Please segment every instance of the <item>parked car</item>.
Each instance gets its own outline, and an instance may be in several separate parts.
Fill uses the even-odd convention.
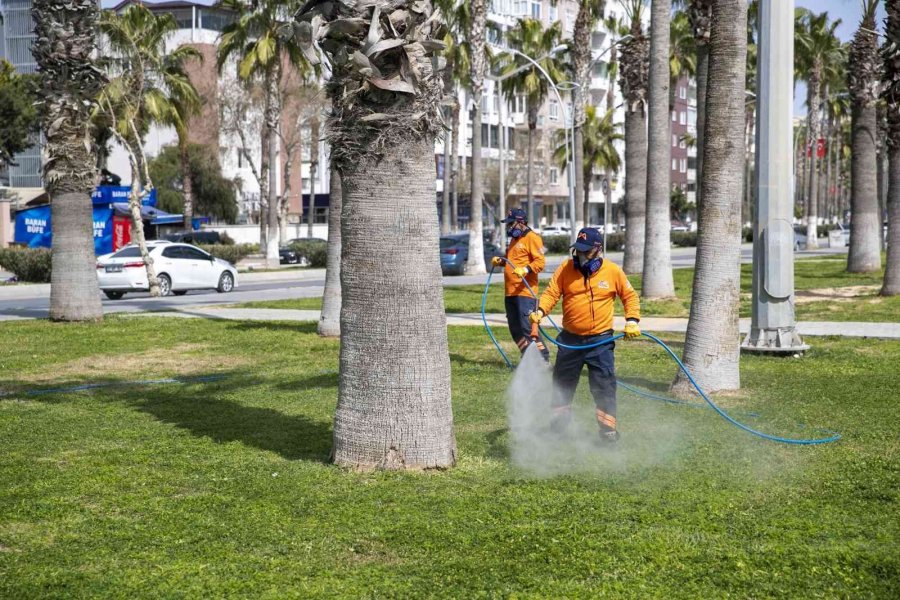
[[[571,235],[571,230],[569,227],[561,225],[551,225],[544,228],[540,232],[542,236],[565,235]]]
[[[301,260],[300,254],[295,250],[289,246],[283,246],[279,248],[279,254],[280,264],[299,264]]]
[[[184,231],[178,233],[170,234],[165,236],[165,240],[175,242],[190,244],[205,244],[210,245],[222,243],[219,231]]]
[[[231,263],[214,257],[201,249],[191,245],[164,241],[149,241],[148,250],[156,269],[161,295],[185,295],[189,290],[204,289],[214,289],[221,293],[230,292],[238,286],[237,271]],[[130,245],[114,253],[99,258],[96,265],[100,288],[108,298],[115,300],[129,292],[148,291],[149,287],[145,266],[138,245]]]
[[[468,255],[468,247],[469,237],[467,233],[447,235],[440,238],[440,257],[442,273],[446,275],[462,275]],[[496,256],[505,256],[504,252],[495,244],[484,241],[484,257],[486,268],[490,269],[491,259]]]

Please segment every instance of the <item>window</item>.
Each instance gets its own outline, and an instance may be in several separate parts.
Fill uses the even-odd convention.
[[[521,95],[516,95],[514,101],[513,112],[517,114],[521,114],[525,112],[526,108],[526,101],[525,96],[520,94]]]
[[[142,256],[140,248],[137,246],[129,246],[115,253],[111,258],[133,258]],[[148,252],[152,251],[153,247],[148,245]]]
[[[552,2],[549,8],[549,19],[551,23],[555,22],[558,18],[558,12],[557,8]]]
[[[679,95],[681,99],[686,99],[687,96],[686,91],[687,93],[686,87],[680,87],[679,90]]]
[[[672,171],[676,171],[678,167],[677,161],[678,160],[673,158],[672,161],[671,169]]]
[[[534,19],[541,19],[541,2],[533,0],[531,3],[531,17]]]
[[[181,258],[182,256],[181,247],[177,246],[172,247],[168,247],[163,250],[162,256],[166,258]]]
[[[679,147],[682,149],[686,149],[686,142],[684,138],[682,138],[679,143]]]
[[[568,8],[566,12],[566,21],[565,26],[566,30],[570,33],[574,30],[575,17],[575,13],[573,9]]]
[[[550,184],[554,184],[554,185],[558,183],[558,169],[554,167],[551,167],[549,173],[549,178]]]
[[[679,123],[682,125],[686,125],[686,112],[682,111],[680,113],[680,118]]]
[[[678,141],[677,136],[678,135],[672,134],[672,146],[675,147],[678,145]]]
[[[682,158],[680,161],[680,172],[682,173],[686,173],[687,169],[687,163],[686,159]]]
[[[549,118],[554,121],[559,119],[559,103],[555,100],[551,100],[549,104]]]
[[[301,180],[301,187],[303,191],[309,191],[311,181],[309,177],[303,177]]]
[[[672,122],[677,122],[677,112],[673,110],[672,113]]]
[[[175,20],[179,29],[193,29],[193,10],[189,8],[190,9],[177,9],[172,11],[171,13]]]

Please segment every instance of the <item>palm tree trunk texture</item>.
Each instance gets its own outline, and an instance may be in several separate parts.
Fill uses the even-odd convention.
[[[380,160],[365,159],[341,166],[343,187],[341,287],[342,293],[339,401],[335,417],[333,459],[338,465],[370,469],[446,468],[455,464],[456,452],[451,406],[450,365],[439,259],[438,226],[434,217],[435,181],[433,159],[433,140],[427,137],[397,146]],[[393,250],[388,255],[372,252],[371,231],[379,231],[379,245]]]
[[[184,217],[183,226],[187,232],[193,229],[193,220],[194,206],[192,177],[191,168],[187,150],[187,144],[180,144],[180,157],[182,173],[182,188],[184,201],[183,216]]]
[[[441,235],[445,235],[449,234],[451,230],[450,207],[451,165],[452,161],[452,156],[450,148],[452,141],[450,132],[445,129],[444,133],[443,148],[443,166],[442,181],[443,185],[442,196],[441,225]],[[450,112],[445,110],[444,115]]]
[[[460,109],[458,98],[454,98],[454,102],[451,108],[451,163],[450,161],[451,191],[450,226],[452,231],[458,231],[459,227],[458,218],[459,176],[460,175],[459,130]]]
[[[340,174],[333,162],[331,166],[326,267],[326,277],[323,295],[322,309],[318,326],[318,335],[326,337],[336,337],[341,335],[340,318],[342,299],[340,276],[341,252],[341,215],[343,203],[342,198],[343,193]]]
[[[889,146],[889,153],[887,202],[889,227],[888,234],[888,249],[884,280],[881,295],[886,296],[900,295],[900,145]]]
[[[645,112],[641,106],[634,111],[626,109],[625,120],[625,210],[626,223],[623,268],[627,274],[641,274],[643,269],[643,258],[645,242],[647,166],[647,136]]]
[[[268,236],[268,199],[270,163],[269,148],[269,129],[264,123],[261,134],[259,184],[260,189],[259,194],[259,198],[260,252],[265,255],[267,246]]]
[[[669,108],[668,107],[670,78],[669,69],[669,26],[671,11],[671,0],[654,0],[651,5],[651,39],[649,85],[648,165],[647,172],[647,212],[643,275],[642,298],[666,298],[675,296],[671,259],[670,236],[671,223],[670,212],[670,169],[671,153]]]
[[[808,124],[811,149],[807,203],[807,237],[806,248],[811,249],[818,249],[817,233],[818,217],[818,184],[819,180],[818,155],[818,142],[820,135],[820,77],[814,69],[809,78],[807,101],[808,109]]]
[[[852,272],[869,272],[881,270],[881,246],[882,232],[881,220],[878,214],[876,152],[877,125],[874,103],[864,107],[854,103],[852,114],[851,196],[851,215],[852,223],[847,271]]]
[[[574,140],[573,166],[575,179],[575,199],[583,199],[582,203],[576,200],[575,204],[574,227],[580,228],[587,225],[590,220],[589,193],[590,189],[586,183],[590,181],[590,175],[585,173],[584,162],[584,142],[583,127],[578,127],[573,130]],[[531,137],[531,131],[529,131],[529,140]],[[581,182],[579,186],[579,179]]]
[[[135,151],[128,151],[131,165],[131,184],[128,205],[131,217],[131,242],[138,245],[145,268],[148,280],[149,294],[157,298],[160,294],[159,284],[154,265],[153,259],[150,255],[147,247],[141,210],[141,193],[142,189],[139,162]],[[140,141],[134,143],[138,148],[137,152],[142,152],[139,148]]]
[[[697,121],[696,148],[697,152],[696,163],[696,183],[695,202],[698,215],[701,207],[702,192],[700,184],[703,171],[706,111],[706,98],[708,82],[708,72],[709,50],[708,43],[701,43],[697,45],[696,68],[697,100],[697,110],[696,117]]]
[[[307,218],[307,237],[313,237],[313,229],[315,208],[316,188],[316,183],[318,171],[319,158],[319,148],[320,126],[318,119],[313,119],[311,123],[311,155],[310,178],[310,209]]]
[[[832,164],[833,160],[832,147],[832,142],[833,124],[829,121],[827,128],[828,134],[826,138],[826,161],[824,175],[824,184],[821,196],[823,207],[823,216],[829,223],[831,218],[830,185],[832,174]]]
[[[706,157],[702,183],[704,201],[699,215],[697,256],[690,315],[686,336],[683,361],[705,392],[740,388],[738,314],[740,299],[740,256],[741,234],[740,211],[741,171],[744,149],[741,143],[745,122],[744,98],[746,57],[746,6],[743,0],[721,0],[714,5],[710,49],[705,150]],[[679,371],[674,388],[681,393],[690,391],[690,384]]]
[[[278,61],[274,61],[275,66],[272,70],[272,75],[267,79],[265,126],[269,132],[268,138],[269,172],[267,207],[267,236],[265,248],[266,260],[268,268],[276,268],[280,265],[279,254],[278,201],[277,186],[277,168],[279,157],[279,138],[277,131],[280,124],[281,109],[279,99],[280,68]]]
[[[473,111],[473,125],[471,167],[471,185],[468,256],[465,267],[465,274],[487,274],[483,253],[483,219],[482,215],[484,195],[483,191],[482,156],[482,104],[484,77],[486,70],[485,37],[487,17],[487,0],[470,0],[470,29],[469,34],[470,56],[470,77]]]
[[[44,180],[51,198],[51,221],[53,226],[50,313],[51,320],[72,321],[100,321],[103,316],[95,264],[91,194],[98,180],[92,150],[84,141],[90,139],[90,108],[102,84],[93,61],[95,32],[98,14],[98,4],[92,0],[34,0],[32,14],[36,36],[32,51],[39,70],[39,92],[44,104],[44,128],[46,160],[44,164]]]
[[[583,163],[583,127],[585,120],[586,92],[590,87],[591,39],[592,9],[590,0],[580,0],[578,11],[573,30],[572,66],[576,85],[573,91],[573,115],[574,151],[573,162],[575,186],[574,195],[576,199],[586,198],[582,206],[576,201],[574,221],[569,224],[575,228],[579,228],[587,224],[589,220],[588,206]]]

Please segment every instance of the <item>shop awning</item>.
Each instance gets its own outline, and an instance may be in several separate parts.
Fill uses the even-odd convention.
[[[183,222],[183,215],[168,213],[151,206],[141,205],[141,215],[143,220],[149,221],[151,225],[179,224]],[[130,216],[131,214],[127,203],[113,203],[113,208],[117,216]]]

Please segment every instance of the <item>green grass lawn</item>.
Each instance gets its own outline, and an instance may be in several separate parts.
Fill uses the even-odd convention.
[[[797,318],[803,320],[888,322],[900,321],[900,297],[884,298],[877,295],[878,289],[862,290],[857,297],[830,299],[827,294],[805,294],[808,298],[817,296],[825,299],[817,301],[798,301],[796,308]],[[845,272],[846,256],[841,255],[799,260],[795,262],[795,287],[798,292],[855,286],[880,286],[883,280],[883,271],[867,274],[851,274]],[[642,300],[642,315],[647,316],[672,317],[689,317],[694,269],[675,269],[673,273],[677,299],[658,301]],[[480,285],[450,286],[445,288],[445,305],[448,313],[472,313],[480,311],[484,286]],[[249,308],[321,309],[321,298],[300,298],[294,299],[243,303],[237,306]],[[742,265],[742,289],[744,293],[741,302],[740,317],[750,317],[751,305],[750,293],[752,272],[751,265]],[[494,280],[500,283],[491,289],[486,307],[489,312],[504,313],[502,278],[498,276]],[[642,282],[639,276],[630,276],[631,283],[639,290]],[[555,312],[560,313],[559,305]]]
[[[0,390],[0,594],[1,598],[184,597],[632,597],[640,598],[900,597],[900,460],[898,438],[900,341],[817,339],[803,360],[742,357],[743,390],[720,399],[727,408],[762,413],[752,424],[768,432],[806,436],[817,434],[799,423],[838,429],[846,439],[824,447],[791,447],[757,440],[727,424],[710,410],[671,406],[620,393],[621,448],[559,463],[559,476],[538,475],[512,464],[503,397],[510,377],[482,330],[451,327],[452,386],[460,465],[442,473],[354,473],[327,464],[337,390],[338,342],[317,338],[314,324],[238,322],[112,317],[96,327],[32,321],[0,324]],[[635,341],[617,347],[619,377],[663,393],[674,372],[670,360],[649,344]],[[105,387],[79,392],[29,394],[28,390],[216,373],[225,378],[205,383]],[[576,401],[589,412],[584,380]]]

